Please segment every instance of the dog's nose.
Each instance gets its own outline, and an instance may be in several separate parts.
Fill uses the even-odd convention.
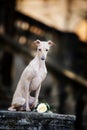
[[[41,60],[45,60],[45,57],[43,56],[42,55]]]

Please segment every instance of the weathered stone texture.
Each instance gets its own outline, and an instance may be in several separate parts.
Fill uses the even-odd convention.
[[[75,120],[75,116],[71,115],[64,115],[52,113],[45,113],[41,114],[34,112],[16,112],[4,111],[0,111],[0,130],[69,130],[69,129]]]

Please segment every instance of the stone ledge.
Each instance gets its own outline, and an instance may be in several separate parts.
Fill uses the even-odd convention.
[[[62,130],[69,130],[69,129],[73,124],[75,120],[76,117],[73,115],[65,115],[53,113],[45,113],[41,114],[36,112],[21,112],[17,111],[19,112],[4,111],[0,111],[0,129],[3,130],[10,130],[14,129],[17,130],[59,130],[57,129]]]

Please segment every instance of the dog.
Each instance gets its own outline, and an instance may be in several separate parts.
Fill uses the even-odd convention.
[[[33,42],[34,46],[35,44],[37,48],[37,52],[36,55],[32,61],[31,59],[31,61],[28,65],[24,70],[22,74],[18,83],[17,87],[13,96],[11,107],[8,108],[9,111],[23,110],[24,109],[23,107],[25,106],[25,111],[31,111],[32,106],[33,107],[37,107],[36,106],[38,103],[38,99],[41,87],[41,84],[46,77],[47,73],[47,71],[46,67],[45,62],[47,55],[48,52],[51,46],[55,44],[50,40],[48,41],[43,41],[37,40]],[[32,91],[35,91],[35,97],[33,97],[30,95]]]

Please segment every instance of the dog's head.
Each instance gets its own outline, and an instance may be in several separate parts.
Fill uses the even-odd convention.
[[[54,44],[51,40],[47,41],[43,41],[37,40],[35,41],[34,42],[34,43],[37,47],[37,51],[38,55],[41,60],[46,60],[47,54],[51,46],[55,45]]]

